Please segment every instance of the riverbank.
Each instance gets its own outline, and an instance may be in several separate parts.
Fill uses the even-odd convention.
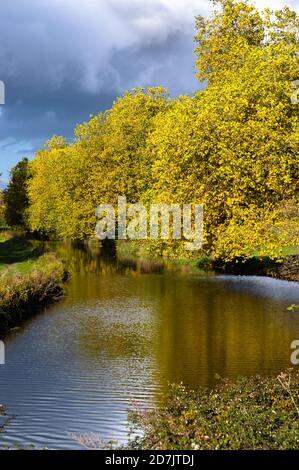
[[[278,262],[269,258],[265,258],[261,259],[257,258],[253,258],[245,261],[240,260],[239,262],[231,263],[225,263],[218,260],[218,261],[211,262],[211,267],[217,271],[235,275],[254,275],[271,277],[276,279],[299,282],[299,254],[295,254],[285,257],[282,261]]]
[[[136,450],[243,450],[294,450],[299,448],[299,373],[291,370],[276,377],[266,377],[256,376],[248,378],[241,378],[236,381],[222,380],[218,386],[210,391],[202,388],[195,391],[189,390],[182,385],[171,385],[165,403],[158,408],[132,415],[132,420],[143,433],[141,437],[131,440],[128,448]]]
[[[129,241],[117,241],[117,256],[121,259],[134,259],[159,265],[161,271],[163,264],[171,268],[176,267],[179,269],[189,269],[193,271],[199,270],[209,272],[223,273],[235,275],[265,276],[288,281],[299,282],[299,247],[290,247],[283,255],[283,259],[278,261],[267,257],[254,257],[248,260],[238,259],[232,262],[228,262],[205,255],[188,259],[171,259],[160,257],[152,258],[139,245]]]
[[[60,299],[63,294],[63,285],[67,278],[67,274],[63,262],[53,253],[47,253],[43,254],[39,249],[34,248],[30,242],[23,238],[12,237],[0,242],[0,328],[5,329],[15,326],[32,314],[32,312]]]

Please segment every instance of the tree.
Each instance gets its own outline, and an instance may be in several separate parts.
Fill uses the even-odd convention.
[[[5,219],[8,225],[12,227],[19,227],[23,229],[27,229],[27,210],[29,206],[29,202],[27,192],[27,186],[30,178],[29,163],[27,158],[23,158],[11,171],[10,176],[10,180],[7,187],[4,191],[3,196],[5,207]]]
[[[4,196],[3,191],[0,191],[0,227],[2,227],[6,226],[5,215],[5,211]]]
[[[196,17],[196,23],[197,33],[195,38],[197,45],[195,50],[196,56],[197,77],[201,81],[215,82],[225,76],[226,72],[237,71],[246,63],[247,51],[270,48],[276,46],[287,48],[291,58],[295,59],[298,52],[298,36],[299,20],[298,15],[287,7],[282,10],[274,11],[267,9],[262,12],[258,11],[256,7],[245,0],[212,0],[213,4],[218,7],[210,18]],[[275,52],[280,52],[278,47]]]
[[[198,20],[199,33],[197,39],[199,44],[196,50],[199,79],[208,81],[206,89],[191,99],[180,99],[172,105],[165,115],[156,117],[155,129],[150,138],[149,150],[153,159],[153,185],[149,197],[160,202],[200,203],[205,205],[205,250],[214,255],[230,260],[237,257],[249,258],[255,254],[280,256],[284,246],[298,243],[299,237],[298,217],[285,207],[294,207],[298,202],[298,145],[299,141],[298,108],[290,100],[292,82],[298,75],[298,36],[292,34],[299,20],[296,14],[287,9],[273,13],[268,11],[263,15],[244,1],[216,1],[224,7],[207,20],[202,18]]]
[[[148,184],[150,161],[144,151],[147,137],[152,127],[153,118],[167,105],[165,89],[158,88],[146,90],[140,89],[125,93],[123,97],[118,99],[107,113],[92,117],[89,122],[76,126],[74,143],[68,144],[60,138],[54,137],[46,144],[45,148],[37,152],[35,159],[30,164],[33,177],[28,188],[30,203],[29,217],[31,229],[55,233],[60,237],[80,240],[94,236],[97,219],[95,209],[100,204],[116,204],[118,195],[125,195],[129,202],[137,202]]]
[[[112,108],[106,113],[103,131],[103,158],[106,167],[109,171],[105,175],[104,179],[106,186],[106,203],[116,203],[118,195],[126,196],[129,203],[139,203],[144,192],[151,186],[150,173],[152,158],[146,151],[146,142],[153,128],[154,118],[164,112],[168,105],[166,89],[158,87],[145,90],[141,88],[126,92],[124,96],[115,101]]]
[[[74,141],[69,145],[61,138],[54,137],[36,156],[30,166],[33,176],[28,185],[30,203],[29,220],[32,229],[54,232],[61,237],[84,239],[93,236],[96,222],[95,209],[99,204],[113,204],[116,208],[118,195],[126,196],[128,203],[203,204],[205,209],[204,222],[204,250],[209,254],[229,260],[240,257],[247,258],[255,254],[279,257],[285,246],[298,244],[298,173],[299,123],[298,106],[291,101],[292,84],[298,77],[298,15],[287,8],[274,12],[267,10],[261,12],[245,0],[214,0],[217,9],[209,19],[197,18],[196,50],[198,78],[206,84],[205,89],[193,96],[170,100],[163,88],[133,90],[115,101],[111,109],[76,127]],[[182,242],[146,242],[151,250],[168,255],[183,256]]]

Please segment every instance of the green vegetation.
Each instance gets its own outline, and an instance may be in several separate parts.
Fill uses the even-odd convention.
[[[33,263],[41,254],[40,250],[33,247],[32,244],[23,237],[11,236],[4,233],[0,245],[0,273],[1,273],[8,268],[12,269],[16,271],[21,270],[22,272],[25,267],[28,262],[28,271],[30,268],[30,263]]]
[[[7,228],[7,224],[5,218],[5,209],[4,196],[3,191],[0,190],[0,237],[1,235],[1,231],[6,229]]]
[[[63,263],[58,259],[56,255],[51,253],[45,254],[41,254],[40,250],[34,249],[30,243],[22,238],[12,238],[0,243],[0,328],[9,327],[18,323],[32,313],[32,309],[37,309],[60,298],[63,292],[63,284],[66,279],[66,272]]]
[[[23,229],[27,230],[27,216],[26,211],[29,206],[29,201],[27,191],[27,185],[30,175],[29,164],[28,159],[24,158],[11,170],[10,181],[3,193],[4,212],[3,215],[7,225],[11,227]]]
[[[5,229],[4,231],[0,231],[0,243],[2,243],[6,241],[10,238],[11,238],[10,234]]]
[[[291,312],[298,311],[299,309],[299,305],[295,304],[290,305],[288,308],[287,306],[287,310]]]
[[[133,423],[145,433],[140,437],[131,440],[129,447],[133,449],[178,450],[192,449],[197,450],[229,450],[262,449],[267,450],[298,449],[299,445],[299,372],[288,371],[277,377],[266,378],[258,376],[250,378],[242,378],[234,382],[222,379],[218,386],[212,390],[201,389],[194,391],[190,391],[182,385],[175,385],[171,386],[165,403],[156,409],[136,414],[132,416]]]

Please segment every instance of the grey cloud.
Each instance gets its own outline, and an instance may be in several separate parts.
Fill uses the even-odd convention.
[[[191,93],[198,87],[195,77],[193,52],[194,18],[196,14],[207,14],[211,6],[209,0],[7,0],[0,0],[0,79],[6,83],[6,104],[0,115],[0,142],[12,138],[11,150],[14,155],[9,163],[9,148],[0,150],[1,171],[6,171],[22,149],[35,148],[54,133],[71,136],[74,125],[88,118],[90,114],[94,114],[109,107],[114,99],[126,89],[138,86],[150,86],[161,85],[169,87],[172,95]]]

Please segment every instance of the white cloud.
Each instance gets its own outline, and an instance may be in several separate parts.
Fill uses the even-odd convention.
[[[297,11],[299,11],[299,6],[297,1],[293,2],[292,1],[276,0],[255,0],[255,3],[257,7],[261,9],[268,8],[274,10],[283,8],[284,6],[288,6]]]

